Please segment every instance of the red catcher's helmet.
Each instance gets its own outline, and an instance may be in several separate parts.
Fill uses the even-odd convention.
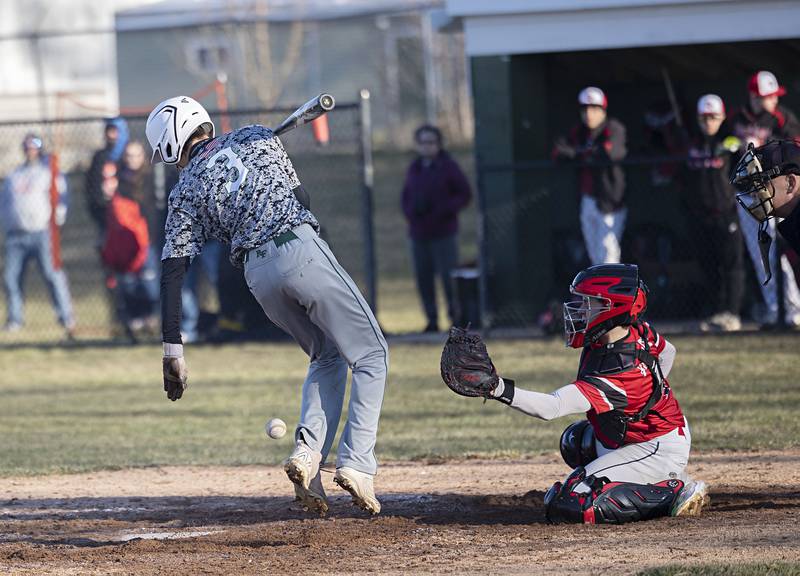
[[[580,272],[573,281],[569,290],[576,298],[564,304],[564,316],[566,343],[568,347],[581,348],[592,344],[614,327],[628,325],[636,321],[646,310],[648,288],[639,278],[638,266],[627,264],[603,264],[590,267]]]

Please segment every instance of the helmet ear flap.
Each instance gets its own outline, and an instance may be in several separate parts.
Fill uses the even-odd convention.
[[[631,318],[635,319],[644,314],[647,308],[647,303],[649,290],[646,284],[642,280],[638,280],[638,288],[631,309]]]

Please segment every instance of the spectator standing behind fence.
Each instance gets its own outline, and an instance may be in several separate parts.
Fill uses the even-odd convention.
[[[132,226],[142,228],[142,222],[146,222],[148,234],[146,245],[137,248],[147,255],[142,267],[137,270],[130,270],[118,275],[117,280],[123,299],[127,330],[135,336],[144,331],[153,336],[158,335],[159,321],[160,286],[159,279],[159,246],[154,245],[153,239],[158,237],[157,229],[162,223],[158,220],[153,174],[147,162],[143,143],[136,141],[131,141],[125,146],[119,166],[118,178],[120,198],[134,203],[127,206],[133,218]]]
[[[100,242],[102,242],[104,229],[106,222],[106,210],[110,199],[103,193],[103,183],[108,177],[107,163],[119,163],[128,140],[128,129],[126,121],[120,117],[106,120],[104,131],[105,144],[103,148],[95,152],[88,170],[85,183],[88,207],[90,215],[98,227]]]
[[[450,323],[457,321],[458,315],[451,274],[458,264],[458,214],[471,200],[470,186],[464,174],[454,159],[444,150],[442,135],[439,129],[430,125],[423,125],[416,130],[414,135],[418,155],[408,168],[402,194],[402,208],[408,224],[412,256],[418,291],[422,302],[427,321],[425,332],[438,332],[438,316],[435,287],[435,278],[437,274],[441,277],[447,302]]]
[[[744,288],[743,242],[734,189],[729,180],[733,157],[742,144],[736,137],[731,135],[725,123],[726,113],[723,100],[716,94],[707,94],[698,99],[697,108],[699,132],[690,138],[683,177],[684,197],[699,262],[706,276],[708,292],[713,298],[713,314],[700,324],[704,331],[735,331],[741,329],[740,312]]]
[[[141,142],[134,140],[127,143],[120,159],[118,172],[119,190],[122,196],[132,199],[138,203],[143,217],[147,220],[149,233],[151,241],[159,236],[159,229],[162,225],[159,219],[153,171],[149,167],[144,146]],[[161,246],[153,246],[154,250]]]
[[[786,89],[779,84],[773,73],[763,70],[754,74],[748,82],[749,104],[743,107],[732,119],[733,132],[742,142],[742,154],[749,142],[758,147],[773,139],[790,139],[800,137],[800,126],[794,113],[779,104],[779,98],[786,94]],[[784,278],[785,322],[791,326],[800,326],[800,295],[791,264],[786,256],[781,256],[781,268]],[[759,278],[763,280],[761,258],[757,232],[759,224],[740,205],[739,209],[740,223],[750,257]],[[766,308],[766,312],[762,319],[764,325],[768,327],[778,322],[778,282],[771,282],[765,285],[760,281],[762,294]],[[777,243],[773,242],[770,251],[770,262],[772,271],[778,270]],[[767,232],[774,239],[776,234],[775,219],[769,219]]]
[[[625,183],[625,173],[618,163],[627,155],[625,126],[617,120],[607,116],[608,103],[604,92],[596,87],[587,87],[580,92],[578,98],[581,123],[572,129],[568,137],[556,141],[553,155],[555,159],[579,163],[577,175],[580,198],[580,223],[588,255],[592,264],[619,263],[621,258],[621,240],[627,216],[627,209],[624,205]]]
[[[141,144],[133,142],[128,145],[116,172],[111,173],[109,168],[118,166],[112,163],[106,163],[103,193],[107,200],[106,218],[101,256],[107,275],[106,283],[113,298],[116,317],[129,337],[135,340],[144,330],[156,334],[158,329],[159,293],[158,257],[150,243],[146,210],[143,205],[152,193],[152,188],[149,193],[145,162],[137,163],[137,146],[141,149]]]
[[[5,258],[4,281],[7,298],[7,320],[4,330],[10,332],[18,331],[24,323],[23,279],[27,262],[31,257],[36,260],[50,295],[59,323],[65,328],[67,338],[73,338],[74,320],[67,278],[63,269],[56,268],[53,258],[50,227],[53,217],[57,226],[63,225],[67,212],[67,186],[62,174],[57,174],[55,184],[59,195],[54,213],[51,198],[53,174],[42,156],[43,143],[40,137],[29,133],[23,141],[24,163],[13,171],[5,180],[0,205],[0,219],[5,235]]]

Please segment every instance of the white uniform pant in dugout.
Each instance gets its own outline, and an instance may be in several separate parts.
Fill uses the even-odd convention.
[[[580,220],[582,232],[587,252],[592,265],[607,263],[619,263],[621,259],[621,239],[624,231],[627,214],[627,207],[609,213],[605,213],[599,210],[595,198],[582,195],[580,207]]]
[[[303,388],[301,413],[295,437],[304,441],[311,449],[321,452],[324,461],[330,450],[336,433],[346,391],[347,370],[349,365],[353,374],[347,421],[338,445],[336,465],[349,467],[364,473],[376,474],[377,465],[374,450],[388,367],[388,347],[374,315],[353,281],[339,264],[327,245],[308,224],[294,228],[287,241],[286,235],[249,252],[245,264],[245,277],[249,287],[270,320],[293,337],[310,357],[310,365]]]
[[[595,460],[585,466],[586,476],[604,477],[613,482],[623,482],[641,484],[652,484],[671,479],[679,479],[688,483],[689,479],[685,472],[691,447],[691,435],[688,425],[684,419],[684,426],[675,429],[666,434],[645,442],[625,445],[617,449],[608,449],[598,441],[595,442],[598,456]],[[587,492],[591,489],[583,482],[575,487],[575,492]]]

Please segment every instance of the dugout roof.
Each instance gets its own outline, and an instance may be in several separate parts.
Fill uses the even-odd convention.
[[[800,19],[800,2],[792,0],[494,0],[447,0],[447,10],[450,16],[462,20],[468,56],[489,56],[672,45],[703,44],[789,38],[797,38]]]

